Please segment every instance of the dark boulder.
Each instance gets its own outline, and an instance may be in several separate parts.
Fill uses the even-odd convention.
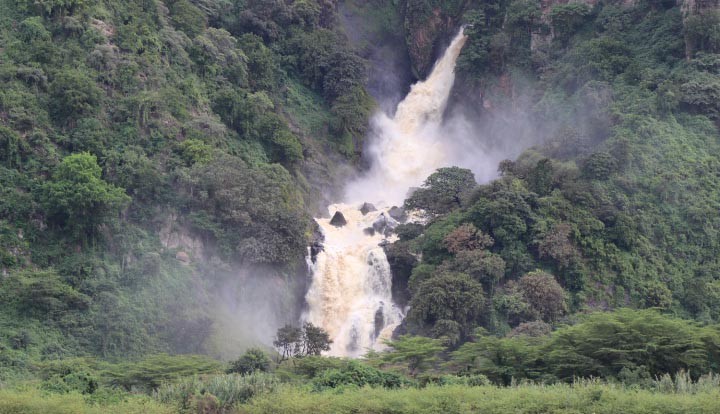
[[[375,232],[374,228],[370,227],[363,229],[363,233],[368,236],[374,236],[376,232]]]
[[[332,218],[330,222],[331,225],[338,227],[342,227],[346,225],[347,221],[344,216],[340,211],[337,211]]]
[[[372,226],[375,231],[375,232],[382,233],[385,229],[387,227],[388,223],[387,219],[384,213],[379,214],[381,215],[374,221]]]
[[[393,206],[388,212],[389,216],[395,220],[399,222],[403,222],[407,219],[407,215],[403,209],[399,207],[395,206]]]
[[[373,204],[365,202],[362,206],[361,206],[360,211],[364,216],[370,212],[378,211],[377,210],[376,208]]]
[[[375,338],[379,337],[380,333],[381,333],[384,326],[385,326],[384,313],[383,311],[384,303],[381,303],[374,316],[374,336]]]

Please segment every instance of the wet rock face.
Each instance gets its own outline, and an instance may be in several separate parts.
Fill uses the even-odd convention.
[[[437,54],[447,40],[452,37],[459,28],[463,13],[468,7],[471,2],[466,0],[444,4],[440,1],[414,0],[404,0],[402,4],[405,21],[405,36],[413,73],[419,79],[424,79],[432,69]]]
[[[374,336],[377,338],[380,334],[385,324],[384,317],[383,309],[383,305],[381,305],[377,310],[374,317]]]
[[[394,231],[398,224],[396,220],[382,212],[379,217],[375,221],[372,226],[373,232],[382,234],[386,237],[390,236]]]
[[[682,10],[687,14],[695,14],[710,10],[716,9],[720,9],[720,0],[680,0]]]
[[[347,221],[344,216],[340,211],[337,211],[333,216],[330,222],[330,224],[336,227],[342,227],[346,225]]]
[[[324,236],[316,224],[313,230],[313,235],[312,240],[310,246],[310,256],[312,263],[316,263],[317,256],[319,253],[324,251]]]
[[[182,264],[187,266],[191,263],[190,257],[188,253],[183,251],[179,251],[176,255],[176,260],[177,260]]]

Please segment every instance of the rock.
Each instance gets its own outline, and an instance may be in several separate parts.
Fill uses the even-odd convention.
[[[365,203],[361,206],[360,211],[363,215],[369,214],[367,213],[372,212],[377,211],[376,207],[373,204],[365,202]]]
[[[324,236],[321,231],[319,226],[313,221],[313,229],[312,240],[310,244],[310,256],[312,263],[316,263],[317,257],[319,253],[324,251]]]
[[[338,227],[342,227],[346,225],[347,221],[344,216],[340,211],[337,211],[332,218],[330,222],[331,225]]]
[[[380,307],[376,311],[374,317],[374,338],[378,338],[382,330],[385,325],[384,314],[383,308],[385,304],[381,302]]]
[[[375,229],[371,227],[370,227],[363,229],[363,233],[368,236],[374,236],[375,234]]]
[[[183,251],[180,251],[176,253],[176,259],[182,263],[184,265],[189,265],[190,263],[190,258],[189,254]]]
[[[389,216],[395,220],[399,222],[403,222],[407,219],[407,215],[404,210],[405,209],[395,206],[393,206],[388,212]]]
[[[375,221],[372,226],[375,232],[382,233],[387,226],[388,222],[386,217],[384,213],[381,213],[380,215]]]

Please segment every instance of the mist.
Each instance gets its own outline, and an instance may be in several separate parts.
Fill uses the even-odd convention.
[[[207,270],[203,277],[212,279],[211,286],[207,287],[205,292],[197,292],[207,298],[206,309],[212,320],[211,333],[203,345],[207,353],[225,360],[235,359],[247,349],[251,347],[270,349],[277,329],[287,324],[297,324],[298,317],[302,304],[302,296],[304,289],[305,273],[292,276],[285,275],[281,270],[270,267],[240,267],[232,268],[225,264],[221,270]]]

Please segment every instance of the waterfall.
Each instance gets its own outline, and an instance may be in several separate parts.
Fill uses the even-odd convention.
[[[330,218],[340,211],[347,223],[343,226],[332,225],[331,219],[321,218],[316,219],[324,236],[324,249],[311,264],[312,282],[306,296],[308,307],[303,319],[326,329],[333,340],[330,355],[358,357],[370,349],[382,349],[382,340],[389,338],[404,316],[402,310],[392,302],[390,266],[381,244],[393,241],[392,229],[398,224],[396,210],[391,212],[391,208],[402,203],[409,189],[420,185],[425,178],[439,167],[447,166],[450,157],[445,153],[440,126],[454,78],[455,63],[466,40],[461,30],[438,61],[427,79],[414,85],[403,101],[399,104],[394,117],[381,113],[374,117],[370,151],[373,163],[368,173],[346,186],[344,203],[329,205]],[[362,202],[371,202],[377,209],[361,209]]]

